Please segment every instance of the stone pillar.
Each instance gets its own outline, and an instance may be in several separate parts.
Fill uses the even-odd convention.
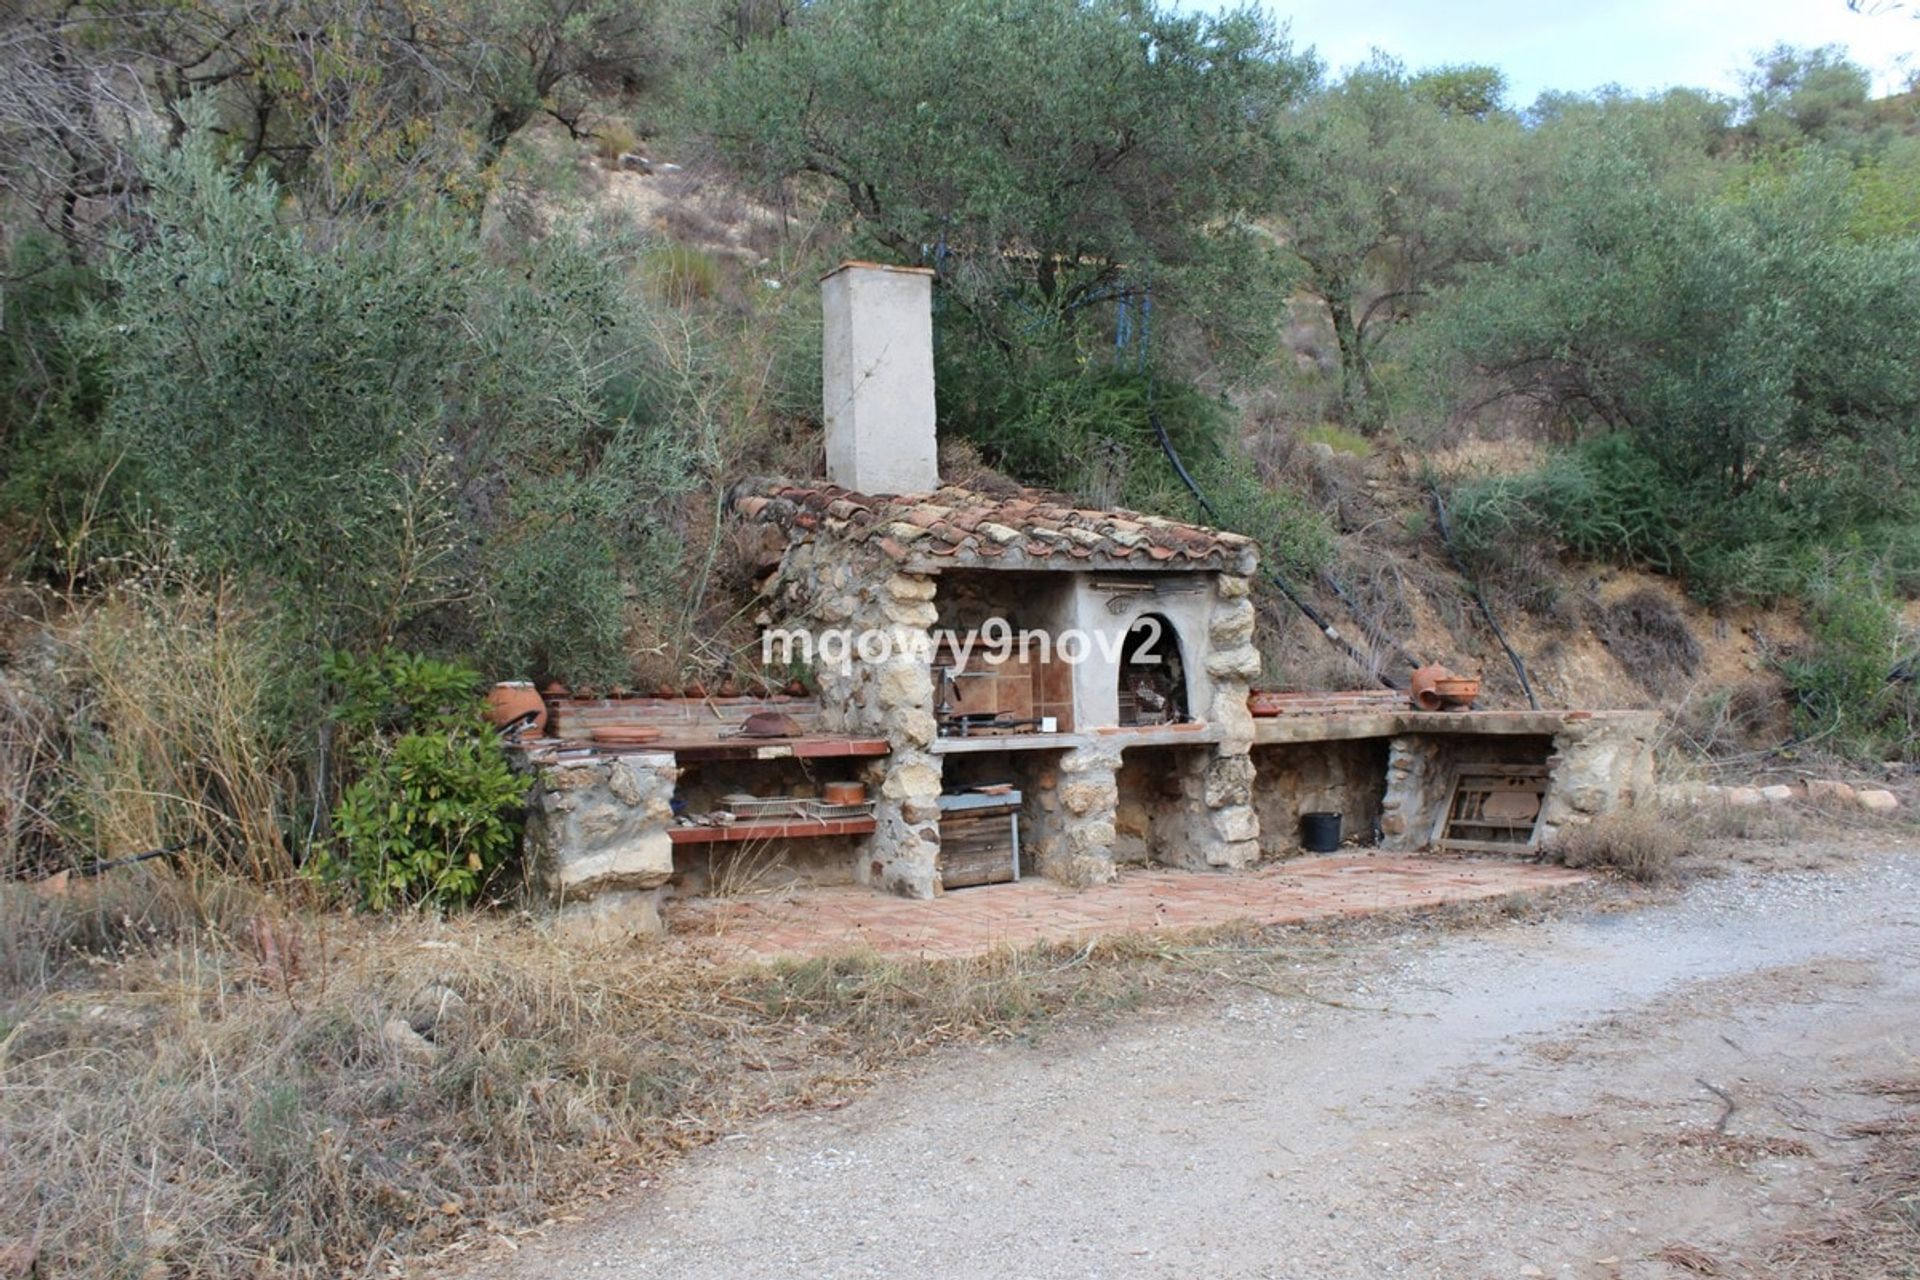
[[[541,768],[529,799],[525,843],[530,888],[536,905],[552,911],[562,932],[588,939],[662,932],[656,892],[673,874],[671,798],[679,772],[670,753],[645,753]]]
[[[1060,811],[1057,836],[1051,836],[1035,851],[1041,872],[1050,878],[1077,887],[1111,881],[1116,876],[1113,852],[1119,794],[1117,775],[1120,762],[1119,748],[1103,743],[1068,751],[1058,766]]]
[[[1221,735],[1209,756],[1196,765],[1187,803],[1201,809],[1192,825],[1193,835],[1187,866],[1239,869],[1253,865],[1259,858],[1259,819],[1252,805],[1254,770],[1250,755],[1256,728],[1247,704],[1252,682],[1261,672],[1261,660],[1252,643],[1257,618],[1250,597],[1251,582],[1247,576],[1223,573],[1216,579],[1217,602],[1209,620],[1210,651],[1205,664],[1214,689],[1207,717]]]
[[[1611,812],[1658,801],[1652,740],[1659,723],[1654,713],[1625,714],[1600,717],[1571,713],[1555,739],[1549,790],[1543,804],[1539,827],[1540,844],[1549,844],[1560,831]]]
[[[1390,740],[1386,787],[1380,815],[1381,849],[1406,852],[1422,850],[1429,844],[1436,805],[1446,801],[1435,797],[1436,790],[1445,784],[1437,743],[1419,736],[1399,736]]]
[[[888,637],[888,653],[883,662],[858,661],[863,678],[851,692],[857,708],[849,712],[889,741],[890,754],[870,775],[877,827],[860,856],[857,872],[863,883],[908,897],[929,898],[941,892],[938,870],[940,840],[938,799],[942,784],[942,759],[930,751],[936,737],[936,694],[930,662],[929,628],[936,624],[935,583],[930,576],[895,573],[880,585],[868,614],[873,629]]]

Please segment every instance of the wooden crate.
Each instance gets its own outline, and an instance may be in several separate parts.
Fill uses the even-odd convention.
[[[1017,877],[1017,836],[1018,804],[1009,804],[944,813],[940,821],[941,848],[938,862],[944,887],[950,889],[1014,881]]]

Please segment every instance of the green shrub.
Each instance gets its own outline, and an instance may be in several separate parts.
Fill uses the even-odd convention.
[[[1233,439],[1232,420],[1224,405],[1189,383],[1152,368],[1119,364],[1103,352],[1081,350],[1071,338],[1038,336],[1034,345],[1014,352],[996,352],[956,334],[940,351],[943,428],[974,443],[986,460],[1022,481],[1062,491],[1090,504],[1123,506],[1178,519],[1207,519],[1258,540],[1269,565],[1303,572],[1319,568],[1331,553],[1331,536],[1325,521],[1293,492],[1264,478]],[[1205,516],[1167,458],[1160,440],[1161,430],[1218,514]]]
[[[1508,531],[1550,528],[1565,548],[1683,574],[1695,595],[1710,601],[1762,598],[1798,590],[1817,548],[1837,546],[1863,531],[1920,523],[1920,493],[1908,482],[1920,465],[1920,376],[1907,335],[1920,328],[1920,237],[1858,238],[1852,226],[1859,205],[1843,162],[1810,153],[1773,179],[1732,188],[1663,182],[1657,162],[1621,132],[1568,151],[1538,207],[1535,245],[1457,292],[1424,332],[1427,343],[1452,351],[1455,386],[1496,387],[1549,406],[1590,438],[1535,475],[1497,482],[1463,504],[1466,525],[1488,516],[1480,543],[1492,552]]]
[[[1830,564],[1810,585],[1809,627],[1814,642],[1808,652],[1782,665],[1794,699],[1795,735],[1809,745],[1823,745],[1855,759],[1915,758],[1920,709],[1911,684],[1912,638],[1902,633],[1898,601],[1888,592],[1880,576],[1854,559]]]
[[[328,674],[343,692],[336,719],[348,737],[346,756],[357,776],[344,792],[332,815],[340,852],[323,857],[318,868],[323,878],[348,882],[364,906],[377,911],[412,902],[451,906],[473,902],[486,888],[515,850],[528,780],[511,769],[497,735],[483,717],[479,674],[464,665],[388,650],[362,660],[339,654],[328,661]]]
[[[107,274],[117,293],[71,326],[112,390],[89,446],[125,456],[168,534],[198,567],[272,590],[315,648],[364,650],[427,636],[503,665],[548,662],[561,679],[604,677],[622,658],[618,599],[630,589],[665,589],[677,576],[663,567],[678,546],[674,501],[695,482],[677,403],[665,391],[654,336],[618,261],[629,247],[610,237],[551,236],[536,244],[493,251],[454,210],[428,206],[329,225],[324,236],[284,218],[282,191],[266,181],[235,182],[210,139],[196,132],[176,153],[150,159],[152,242],[112,258]],[[565,645],[549,643],[577,614],[555,614],[552,602],[595,598],[598,614]],[[552,554],[556,529],[584,557]],[[94,453],[77,451],[67,470],[87,466]],[[533,564],[538,582],[517,579]]]

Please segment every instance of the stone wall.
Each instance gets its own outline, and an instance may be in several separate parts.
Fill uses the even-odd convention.
[[[1552,740],[1556,764],[1541,815],[1540,842],[1549,843],[1558,832],[1611,812],[1658,803],[1654,744],[1660,721],[1656,713],[1597,715],[1572,713],[1562,731]]]
[[[856,546],[801,541],[790,545],[772,587],[780,626],[886,634],[890,651],[885,661],[820,662],[812,671],[820,697],[822,730],[885,738],[891,754],[870,763],[862,773],[875,809],[876,833],[860,842],[855,873],[860,882],[908,897],[927,898],[940,892],[937,865],[941,759],[930,751],[936,735],[934,682],[926,654],[926,632],[936,622],[932,576],[897,572],[875,551]]]
[[[1427,847],[1443,807],[1449,802],[1455,765],[1467,763],[1544,764],[1550,780],[1538,827],[1538,844],[1549,844],[1559,831],[1617,810],[1657,801],[1653,739],[1658,727],[1658,713],[1569,713],[1559,716],[1557,730],[1551,736],[1454,733],[1403,734],[1392,739],[1388,765],[1388,781],[1380,819],[1383,848],[1412,851]]]
[[[1253,799],[1259,822],[1261,852],[1267,857],[1287,857],[1300,853],[1301,815],[1311,812],[1338,812],[1342,818],[1342,838],[1371,844],[1380,819],[1387,783],[1389,743],[1379,738],[1344,741],[1257,746],[1251,751],[1254,770]]]
[[[674,873],[671,801],[678,773],[672,754],[642,753],[540,767],[529,799],[525,843],[530,892],[536,904],[552,910],[561,929],[568,934],[601,937],[659,932],[658,891]]]

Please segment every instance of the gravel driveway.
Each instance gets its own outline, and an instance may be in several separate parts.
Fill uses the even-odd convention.
[[[1300,997],[1239,988],[1197,1007],[1142,1015],[1101,1032],[1062,1032],[1037,1043],[951,1051],[839,1112],[780,1119],[707,1148],[667,1175],[475,1277],[1040,1277],[1675,1277],[1689,1275],[1652,1256],[1680,1242],[1736,1268],[1769,1238],[1843,1190],[1847,1124],[1887,1105],[1848,1087],[1868,1077],[1920,1073],[1920,859],[1887,853],[1835,872],[1731,876],[1698,884],[1669,906],[1448,934],[1411,929],[1300,965]]]

